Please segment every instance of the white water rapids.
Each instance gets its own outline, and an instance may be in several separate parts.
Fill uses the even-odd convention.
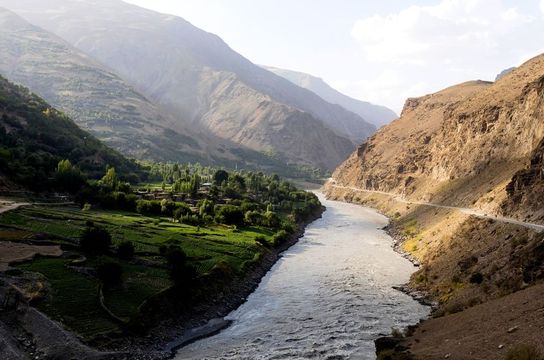
[[[198,341],[179,350],[176,359],[375,359],[373,340],[383,334],[389,334],[392,327],[399,328],[416,323],[427,315],[429,310],[401,292],[394,290],[392,286],[406,283],[415,267],[392,249],[392,240],[381,228],[387,224],[387,219],[372,209],[350,204],[325,200],[320,194],[320,199],[327,209],[322,218],[309,225],[304,236],[283,255],[244,304],[227,316],[233,321],[231,326],[214,336]]]

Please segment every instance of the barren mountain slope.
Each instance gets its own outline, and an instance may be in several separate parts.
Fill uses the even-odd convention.
[[[313,92],[332,104],[337,104],[359,115],[366,121],[374,125],[378,128],[389,123],[399,117],[391,110],[386,107],[355,99],[341,93],[330,86],[324,80],[305,73],[265,66],[264,68],[278,75],[287,79],[297,85]],[[346,123],[347,129],[352,135],[352,138],[361,142],[362,136],[361,132],[367,129],[362,128],[360,123]]]
[[[160,113],[156,107],[126,84],[117,76],[52,34],[30,24],[10,11],[0,8],[0,46],[2,50],[0,61],[0,72],[12,80],[23,84],[72,117],[81,127],[92,132],[108,144],[129,155],[142,158],[160,159],[166,157],[183,156],[184,151],[197,152],[199,146],[197,142],[189,137],[172,132],[168,134],[177,140],[176,146],[170,148],[159,143],[161,138],[165,135],[167,120]]]
[[[341,184],[401,194],[408,198],[482,209],[492,212],[499,212],[500,205],[507,197],[506,187],[516,172],[529,166],[531,157],[544,136],[544,115],[542,94],[544,89],[544,55],[533,59],[495,83],[471,82],[452,87],[437,93],[420,98],[408,100],[399,120],[382,129],[358,149],[334,174],[335,180]]]
[[[36,0],[1,0],[0,5],[4,5],[32,22],[60,36],[78,48],[110,67],[144,94],[170,112],[179,115],[194,127],[199,127],[220,137],[242,143],[254,143],[245,125],[253,122],[253,130],[263,135],[269,142],[252,148],[261,151],[266,148],[290,161],[311,156],[304,161],[315,165],[330,164],[338,165],[355,147],[343,131],[341,124],[347,121],[359,121],[367,130],[367,136],[375,128],[367,124],[357,115],[337,105],[329,104],[313,93],[294,84],[253,64],[232,50],[217,36],[204,32],[178,17],[159,14],[118,1],[92,0],[54,0],[45,2]],[[266,123],[257,119],[256,108],[260,108],[271,113],[282,112],[275,120],[288,119],[303,122],[290,136],[296,140],[296,147],[290,142],[283,142],[283,137],[270,130]],[[329,151],[314,155],[309,149],[314,146],[306,135],[310,132],[314,133]],[[228,121],[229,133],[217,129],[216,124]],[[301,148],[305,149],[305,153],[296,153]]]
[[[534,226],[544,222],[544,162],[544,55],[533,59],[494,83],[471,82],[452,87],[432,95],[408,100],[400,119],[383,128],[337,169],[325,190],[330,197],[377,207],[393,219],[392,232],[399,241],[398,248],[409,254],[422,265],[411,277],[410,288],[421,291],[436,302],[435,320],[424,322],[420,329],[403,341],[415,358],[435,358],[439,352],[444,358],[449,352],[452,358],[476,349],[490,349],[485,337],[477,334],[507,333],[508,326],[519,326],[523,344],[538,345],[541,341],[541,327],[538,317],[530,317],[517,325],[505,318],[500,321],[479,323],[476,330],[471,322],[453,322],[456,333],[472,334],[470,346],[461,342],[447,342],[453,335],[447,332],[431,333],[432,326],[449,326],[451,319],[470,317],[473,305],[484,304],[488,314],[502,311],[500,302],[490,301],[544,282],[544,233],[541,226]],[[520,310],[537,307],[536,299],[508,296]],[[505,347],[515,345],[515,336],[507,336],[510,340],[504,343]],[[484,353],[472,353],[473,358],[488,358]],[[459,317],[439,317],[460,312]],[[472,207],[476,212],[463,209]]]
[[[110,70],[56,36],[40,28],[30,24],[10,11],[0,8],[0,45],[3,51],[0,61],[0,72],[12,80],[23,84],[72,117],[77,124],[124,154],[141,159],[148,159],[160,161],[191,161],[212,164],[232,166],[239,165],[285,173],[290,171],[283,160],[274,159],[245,147],[203,132],[189,130],[187,126],[175,121],[176,117],[168,114],[147,99]]]

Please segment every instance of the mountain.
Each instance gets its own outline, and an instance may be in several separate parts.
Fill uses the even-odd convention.
[[[510,73],[515,69],[515,67],[511,67],[502,71],[496,76],[495,81],[497,81],[499,80]]]
[[[49,181],[60,160],[69,159],[72,164],[76,165],[90,177],[99,177],[103,175],[108,165],[115,167],[119,173],[126,177],[131,176],[133,181],[139,174],[139,166],[103,144],[97,139],[88,133],[80,129],[73,121],[22,86],[15,85],[7,81],[4,77],[0,76],[0,178],[3,184],[6,177],[16,184],[39,191]]]
[[[80,126],[125,155],[145,160],[199,162],[205,164],[259,168],[284,174],[297,175],[297,170],[283,161],[205,133],[188,129],[185,125],[176,123],[176,117],[169,114],[153,103],[108,68],[72,46],[57,36],[29,23],[9,10],[0,8],[0,46],[3,50],[3,55],[0,59],[0,72],[11,80],[28,87],[55,107],[66,113]]]
[[[340,92],[333,88],[322,79],[305,73],[283,69],[268,66],[264,66],[264,68],[286,79],[299,86],[309,90],[318,95],[326,101],[333,104],[337,104],[352,112],[357,114],[366,121],[372,124],[378,128],[389,123],[399,117],[396,113],[388,108],[352,98]],[[361,123],[356,123],[346,124],[350,127],[345,129],[360,139],[364,138],[365,133],[365,129],[361,127]]]
[[[502,202],[507,200],[510,195],[506,189],[516,173],[528,168],[533,157],[538,158],[539,145],[544,137],[544,128],[541,91],[544,84],[544,55],[531,60],[494,83],[475,81],[454,86],[434,94],[415,99],[408,99],[400,118],[374,135],[353,154],[335,173],[335,177],[340,183],[403,195],[409,199],[448,203],[456,206],[471,207],[500,214]],[[518,217],[518,212],[509,214]]]
[[[511,317],[495,317],[506,308],[522,310],[541,306],[531,294],[540,291],[544,282],[544,87],[544,54],[532,59],[494,82],[473,81],[454,86],[430,95],[407,100],[399,119],[382,128],[355,152],[337,169],[324,189],[330,198],[346,200],[378,208],[393,219],[390,231],[398,240],[398,248],[417,261],[421,267],[410,277],[409,290],[420,297],[422,293],[435,304],[433,319],[425,322],[411,335],[399,341],[399,348],[407,349],[414,358],[435,358],[450,353],[457,358],[471,358],[471,353],[490,354],[491,359],[503,356],[491,339],[501,333],[517,331]],[[455,329],[464,345],[456,348],[448,344],[452,331],[431,331],[432,327],[443,329]],[[512,342],[540,343],[541,333],[527,331],[523,339],[512,337]],[[522,324],[527,330],[541,326],[540,319],[529,317]],[[476,314],[482,318],[474,327],[469,320]]]
[[[54,33],[82,51],[109,67],[157,105],[176,117],[174,131],[181,131],[189,125],[193,129],[204,130],[222,138],[264,153],[273,154],[287,162],[294,162],[331,169],[341,162],[355,146],[343,130],[342,123],[356,121],[367,127],[367,136],[375,129],[357,115],[338,106],[325,102],[317,95],[255,65],[231,49],[218,37],[200,30],[181,18],[161,14],[114,0],[51,1],[25,0],[21,1],[1,0],[0,4],[14,11],[34,24]]]

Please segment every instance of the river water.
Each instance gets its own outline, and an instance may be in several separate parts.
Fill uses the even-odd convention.
[[[392,240],[381,228],[387,224],[387,218],[371,209],[351,204],[326,200],[319,194],[321,201],[328,208],[322,218],[311,224],[297,244],[290,248],[263,279],[256,291],[250,295],[245,303],[226,317],[234,321],[232,325],[218,334],[191,344],[179,350],[175,359],[375,359],[373,340],[381,334],[389,334],[392,327],[399,328],[416,323],[428,314],[428,308],[419,304],[410,297],[391,288],[408,281],[410,275],[415,269],[411,263],[392,250]]]

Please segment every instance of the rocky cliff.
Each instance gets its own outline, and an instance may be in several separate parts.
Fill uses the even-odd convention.
[[[325,189],[329,197],[368,205],[379,209],[394,219],[389,230],[397,239],[397,248],[420,264],[406,290],[426,295],[435,305],[432,319],[423,323],[414,334],[400,340],[399,347],[405,350],[398,359],[471,358],[478,359],[503,358],[508,350],[520,344],[542,349],[541,338],[542,321],[539,317],[510,316],[502,317],[495,315],[514,308],[520,314],[541,306],[531,294],[540,291],[544,278],[544,225],[544,175],[544,54],[531,60],[493,83],[479,81],[467,82],[421,98],[407,100],[400,118],[382,129],[361,146],[335,172]],[[479,323],[474,327],[474,314],[478,314]]]
[[[429,201],[462,207],[471,207],[495,213],[503,213],[510,208],[511,216],[524,217],[518,208],[500,205],[514,195],[513,191],[505,191],[518,171],[518,185],[509,186],[520,190],[520,178],[527,178],[527,172],[538,172],[538,148],[544,136],[544,100],[542,96],[544,89],[544,55],[531,60],[494,83],[475,81],[461,84],[427,96],[407,100],[400,118],[382,129],[365,143],[334,173],[333,178],[339,183],[344,185],[394,193],[412,200]]]

